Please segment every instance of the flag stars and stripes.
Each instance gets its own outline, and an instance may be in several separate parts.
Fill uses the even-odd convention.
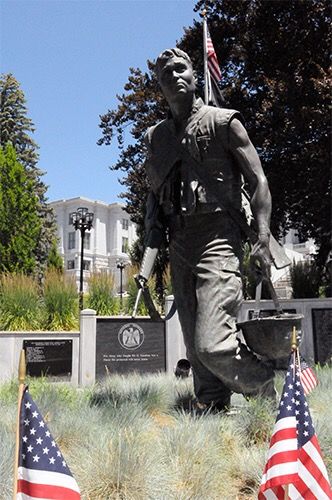
[[[21,494],[20,498],[46,498],[80,500],[79,488],[68,467],[37,407],[28,392],[26,387],[22,399],[20,421],[20,443],[17,491]]]
[[[284,500],[287,487],[287,495],[291,500],[300,499],[314,499],[325,500],[332,499],[331,487],[323,460],[306,401],[303,388],[299,379],[300,375],[298,370],[293,370],[295,364],[290,364],[286,377],[281,401],[272,437],[267,461],[263,474],[261,485],[258,496],[259,500]],[[295,403],[291,404],[294,399]]]

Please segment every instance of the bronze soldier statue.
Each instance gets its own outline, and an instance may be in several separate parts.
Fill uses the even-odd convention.
[[[236,317],[243,299],[240,269],[242,242],[241,228],[230,213],[241,211],[241,188],[244,177],[250,188],[250,205],[256,222],[257,240],[252,249],[252,258],[259,263],[263,273],[270,274],[271,256],[269,249],[271,202],[270,191],[257,153],[248,136],[238,111],[207,106],[195,95],[196,85],[194,72],[189,56],[178,48],[162,51],[156,62],[157,78],[170,109],[169,117],[148,130],[146,136],[148,151],[146,170],[151,186],[147,205],[146,230],[148,235],[159,233],[165,220],[169,229],[169,242],[170,262],[173,291],[189,360],[193,368],[196,409],[203,410],[210,408],[220,410],[228,406],[232,392],[243,393],[246,397],[260,395],[275,399],[274,373],[271,367],[261,361],[237,338]]]

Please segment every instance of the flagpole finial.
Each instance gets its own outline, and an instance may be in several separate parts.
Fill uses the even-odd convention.
[[[19,366],[18,375],[18,379],[20,384],[24,384],[26,376],[26,368],[25,351],[23,348],[20,353]]]
[[[206,18],[207,12],[206,8],[203,8],[201,12],[201,16],[204,18]]]
[[[297,343],[297,331],[295,326],[294,326],[292,331],[291,344],[291,348],[294,353],[295,349],[296,351],[298,346]]]

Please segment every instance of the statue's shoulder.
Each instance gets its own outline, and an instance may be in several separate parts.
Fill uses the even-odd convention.
[[[205,107],[210,118],[213,118],[218,124],[219,125],[228,125],[232,120],[232,119],[236,118],[240,120],[243,125],[244,121],[243,117],[239,111],[234,109],[222,108],[211,106],[203,106]]]
[[[154,142],[158,142],[164,137],[168,130],[167,121],[168,123],[168,121],[169,120],[165,119],[155,125],[152,126],[147,129],[144,140],[149,149],[153,148],[152,147],[152,143]]]

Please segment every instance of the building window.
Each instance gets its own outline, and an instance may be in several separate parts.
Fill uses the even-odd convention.
[[[128,230],[129,226],[129,220],[127,219],[122,219],[122,229],[124,230]]]
[[[90,270],[91,261],[89,260],[83,260],[83,270],[88,271]]]
[[[122,237],[122,253],[127,253],[128,249],[128,238],[124,237]]]
[[[68,260],[67,263],[67,268],[68,270],[75,269],[75,261],[73,260]]]
[[[84,240],[84,249],[90,250],[91,234],[89,233],[85,233]]]
[[[75,249],[76,244],[76,240],[75,239],[76,233],[74,232],[69,232],[68,235],[68,249]]]

